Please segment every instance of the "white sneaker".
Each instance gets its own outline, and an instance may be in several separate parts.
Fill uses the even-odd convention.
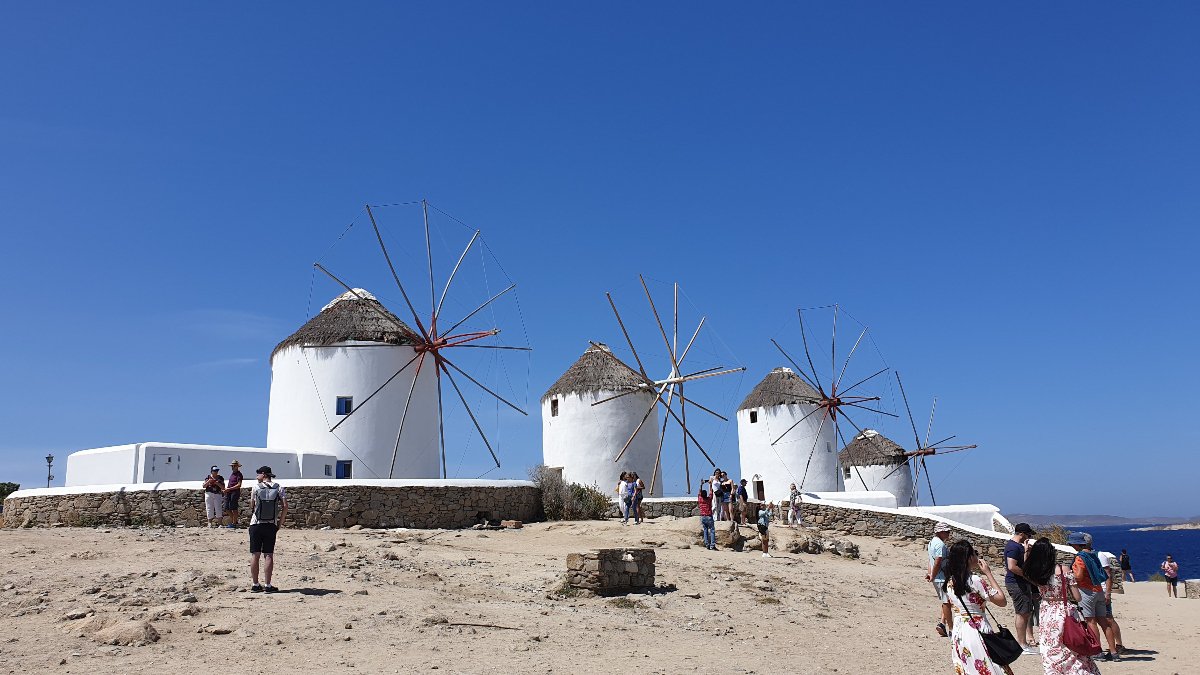
[[[1023,647],[1022,652],[1027,655],[1035,655],[1040,654],[1040,650],[1037,646],[1030,645]]]
[[[769,558],[773,557],[771,554],[764,552],[761,557],[764,558]]]

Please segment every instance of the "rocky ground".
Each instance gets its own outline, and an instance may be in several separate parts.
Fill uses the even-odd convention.
[[[272,674],[289,671],[503,673],[637,671],[648,673],[706,672],[739,673],[950,673],[947,642],[933,634],[935,603],[923,578],[924,552],[920,543],[850,537],[862,556],[788,552],[798,532],[775,526],[773,558],[763,559],[758,552],[708,551],[696,544],[699,520],[662,518],[639,526],[602,522],[532,524],[518,530],[285,530],[280,533],[275,595],[249,593],[245,530],[167,529],[24,529],[0,531],[0,672],[162,673],[165,668],[234,668]],[[1139,583],[1114,601],[1129,646],[1144,650],[1122,663],[1102,665],[1105,673],[1193,673],[1200,654],[1200,602],[1166,600],[1159,584]],[[614,546],[655,547],[659,590],[608,599],[561,593],[567,553]],[[1017,674],[1041,673],[1039,661],[1024,657],[1013,667]],[[1003,609],[998,615],[1011,626],[1011,613]]]

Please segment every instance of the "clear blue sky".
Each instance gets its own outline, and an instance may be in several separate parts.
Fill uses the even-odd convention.
[[[308,316],[311,267],[364,205],[425,198],[484,231],[488,244],[516,282],[534,358],[521,392],[533,415],[504,421],[501,476],[521,477],[541,456],[537,398],[593,339],[621,342],[602,292],[638,311],[636,274],[647,273],[661,293],[676,279],[746,377],[696,389],[698,399],[731,409],[780,358],[768,338],[799,347],[795,308],[840,303],[871,328],[881,355],[903,373],[919,418],[939,396],[937,428],[982,446],[931,464],[940,502],[989,501],[1009,510],[1194,516],[1198,320],[1195,222],[1200,209],[1200,9],[1193,2],[984,5],[957,3],[581,4],[546,3],[324,4],[6,3],[0,11],[0,276],[7,299],[0,340],[0,480],[44,481],[46,452],[62,457],[76,449],[147,440],[258,445],[265,442],[270,349]],[[719,440],[723,463],[735,467],[735,432]],[[479,447],[460,475],[487,470]],[[912,434],[894,422],[884,433],[904,443]]]

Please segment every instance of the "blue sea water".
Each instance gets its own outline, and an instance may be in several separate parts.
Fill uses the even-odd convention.
[[[1127,549],[1136,581],[1145,581],[1150,574],[1159,573],[1159,566],[1167,554],[1171,554],[1180,567],[1179,574],[1180,579],[1200,578],[1200,530],[1184,530],[1136,532],[1131,529],[1142,525],[1122,525],[1069,528],[1090,533],[1094,539],[1094,550],[1107,551],[1119,556],[1122,549]]]

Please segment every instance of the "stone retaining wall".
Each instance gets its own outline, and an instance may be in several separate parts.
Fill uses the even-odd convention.
[[[665,498],[649,499],[643,500],[642,510],[646,518],[656,518],[666,516],[673,516],[679,518],[696,517],[700,515],[696,497],[675,499]],[[614,500],[609,512],[609,518],[621,518],[620,504]]]
[[[651,549],[620,549],[600,549],[584,553],[572,553],[567,556],[567,585],[600,594],[621,593],[651,589],[655,587],[655,551]]]
[[[1193,599],[1200,598],[1200,579],[1191,579],[1189,580],[1185,580],[1183,584],[1186,598]]]
[[[289,506],[286,523],[288,527],[349,527],[357,524],[366,527],[457,528],[473,526],[483,518],[491,520],[510,519],[528,522],[539,520],[541,513],[540,489],[530,486],[423,486],[307,485],[285,486]],[[202,491],[198,489],[164,489],[9,497],[4,502],[3,527],[67,526],[107,526],[173,525],[202,526],[206,524]],[[242,489],[240,525],[248,525],[250,488]]]
[[[933,536],[932,525],[938,519],[883,511],[876,511],[843,506],[806,501],[801,504],[801,520],[803,525],[857,535],[877,537],[900,537],[912,540],[928,540]],[[1002,573],[1004,566],[1003,555],[1005,542],[1011,537],[1003,533],[984,534],[954,526],[952,522],[951,540],[968,539],[977,551]],[[1059,562],[1070,563],[1074,556],[1059,550]],[[1114,590],[1120,587],[1114,577]]]

